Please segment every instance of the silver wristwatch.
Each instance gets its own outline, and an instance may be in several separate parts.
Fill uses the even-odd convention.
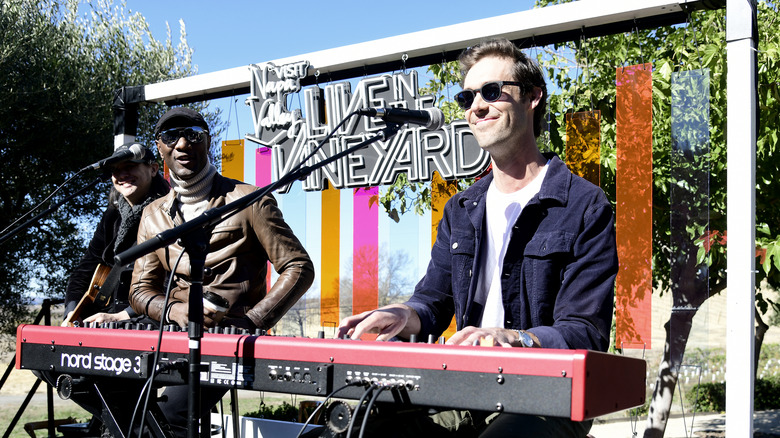
[[[522,347],[528,348],[533,347],[534,343],[533,340],[529,334],[524,331],[518,330],[513,330],[517,333],[518,337],[517,341],[521,344]]]

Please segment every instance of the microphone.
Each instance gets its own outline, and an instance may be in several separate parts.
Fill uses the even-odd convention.
[[[358,111],[358,114],[373,117],[378,117],[382,119],[386,122],[399,124],[410,123],[422,125],[429,130],[439,130],[444,124],[444,116],[442,111],[438,108],[433,107],[422,110],[412,110],[401,108],[383,108],[365,108]]]
[[[89,169],[101,169],[107,166],[130,160],[138,160],[143,159],[145,152],[142,146],[138,143],[134,143],[124,150],[116,152],[111,156],[83,168],[82,171]]]

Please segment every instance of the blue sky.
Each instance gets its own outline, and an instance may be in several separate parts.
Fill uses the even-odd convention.
[[[350,0],[333,2],[313,1],[287,2],[258,0],[254,1],[237,1],[127,0],[127,8],[132,12],[141,12],[157,40],[167,39],[166,23],[170,26],[173,43],[178,43],[180,18],[185,23],[188,43],[193,50],[193,64],[197,66],[199,74],[207,73],[423,30],[527,10],[533,8],[533,0],[497,0],[487,3],[460,0],[442,1],[401,0],[381,3]],[[430,215],[420,217],[410,213],[403,216],[400,224],[391,223],[386,214],[380,212],[380,248],[385,247],[387,251],[409,250],[413,266],[409,274],[415,283],[422,276],[429,257],[430,241]],[[317,243],[320,237],[318,197],[302,196],[295,184],[290,194],[278,197],[286,218],[297,235],[303,240],[316,264],[323,255]],[[223,119],[228,122],[227,133],[223,140],[242,138],[253,129],[250,108],[244,104],[245,95],[211,101],[223,110]],[[342,266],[349,265],[345,255],[351,255],[351,221],[342,219],[341,245]],[[342,218],[350,217],[349,197],[342,197]],[[421,74],[420,84],[426,81]]]
[[[488,3],[461,0],[441,1],[399,0],[391,2],[371,2],[352,0],[340,0],[333,2],[303,0],[298,2],[257,0],[186,1],[180,0],[127,0],[127,9],[143,14],[157,40],[166,39],[166,23],[170,24],[173,42],[178,42],[180,18],[185,23],[188,43],[193,50],[193,62],[201,74],[398,35],[423,30],[527,10],[533,7],[533,0],[495,0]],[[223,109],[225,119],[230,122],[228,133],[230,138],[238,138],[252,130],[250,109],[243,103],[243,96],[237,100],[228,98],[214,100],[213,103]]]
[[[166,36],[166,21],[171,25],[174,40],[178,39],[178,20],[183,19],[186,25],[188,42],[194,50],[193,61],[199,68],[199,74],[357,43],[391,36],[532,9],[533,0],[495,0],[488,3],[461,0],[443,1],[398,0],[393,2],[339,1],[332,2],[318,1],[287,2],[259,0],[186,1],[178,0],[127,0],[127,8],[144,16],[158,40]]]

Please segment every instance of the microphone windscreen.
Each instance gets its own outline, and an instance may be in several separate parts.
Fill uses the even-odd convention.
[[[444,124],[444,114],[439,108],[433,107],[425,110],[429,113],[430,119],[426,127],[429,130],[437,130],[442,128]]]

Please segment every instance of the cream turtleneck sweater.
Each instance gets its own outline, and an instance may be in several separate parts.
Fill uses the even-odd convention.
[[[180,207],[182,215],[185,221],[191,220],[207,210],[208,202],[208,196],[211,190],[213,180],[216,173],[216,168],[211,164],[209,164],[197,174],[188,180],[183,180],[178,178],[172,173],[170,174],[171,184],[174,191],[177,197],[181,202]]]

